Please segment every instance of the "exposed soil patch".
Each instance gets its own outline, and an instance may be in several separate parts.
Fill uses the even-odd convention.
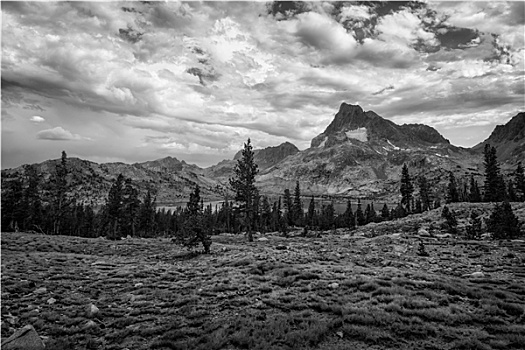
[[[343,232],[316,238],[265,236],[269,240],[246,243],[243,236],[222,235],[213,237],[212,254],[192,256],[166,239],[131,239],[115,242],[102,239],[2,233],[2,337],[6,337],[25,325],[32,324],[50,349],[399,349],[524,349],[525,342],[525,242],[464,241],[451,238],[424,237],[392,229],[391,234],[368,238]],[[424,243],[429,257],[417,256],[420,241]]]

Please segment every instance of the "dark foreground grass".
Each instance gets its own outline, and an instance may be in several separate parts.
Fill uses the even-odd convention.
[[[247,244],[239,237],[215,237],[215,254],[184,259],[184,251],[161,240],[133,240],[118,243],[74,238],[2,234],[2,337],[7,337],[17,328],[31,323],[43,337],[49,349],[370,349],[525,349],[525,286],[523,278],[510,273],[478,278],[461,277],[454,273],[431,273],[420,267],[418,257],[410,250],[404,255],[389,255],[389,246],[376,241],[366,245],[357,240],[351,242],[334,236],[309,241],[301,238],[283,239],[271,236],[269,242]],[[395,262],[396,268],[377,267],[377,262],[387,258]],[[96,316],[88,315],[85,308],[92,303],[101,310]],[[503,256],[495,244],[485,260]],[[523,251],[512,251],[513,259],[524,259]],[[285,243],[289,249],[277,253],[274,247]],[[440,263],[431,259],[423,261],[431,268]],[[457,261],[457,269],[469,267],[464,262]],[[417,246],[408,237],[403,244]],[[433,249],[449,249],[455,254],[457,246]],[[375,261],[369,267],[366,261]]]

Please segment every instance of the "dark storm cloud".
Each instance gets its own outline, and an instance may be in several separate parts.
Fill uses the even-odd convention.
[[[466,28],[446,27],[440,27],[435,30],[437,39],[438,39],[443,47],[447,49],[451,49],[466,48],[471,41],[479,37],[479,33],[478,31]]]
[[[123,39],[133,44],[134,44],[141,40],[141,39],[144,34],[130,27],[126,28],[127,29],[121,28],[119,30],[119,36]]]
[[[275,1],[268,4],[267,7],[268,14],[273,15],[278,20],[284,20],[292,18],[301,13],[307,12],[312,8],[306,2],[298,1]]]

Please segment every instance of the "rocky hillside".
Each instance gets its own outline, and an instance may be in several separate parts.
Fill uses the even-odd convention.
[[[451,169],[459,175],[480,174],[479,161],[470,150],[454,146],[434,129],[428,126],[419,124],[398,125],[370,111],[365,112],[360,106],[343,103],[331,124],[319,135],[312,140],[310,148],[293,155],[260,174],[261,186],[267,190],[279,192],[285,187],[292,188],[296,180],[300,181],[304,193],[322,193],[332,195],[382,198],[396,201],[397,188],[403,163],[409,164],[413,175],[425,174],[435,185],[438,192],[444,186],[447,172]]]
[[[491,134],[487,140],[486,140],[472,148],[478,152],[482,152],[486,144],[496,147],[498,159],[502,162],[513,165],[520,161],[525,164],[525,113],[521,112],[515,116],[505,125],[498,125]]]
[[[285,160],[289,156],[293,155],[299,152],[299,150],[296,146],[289,142],[285,142],[278,146],[254,150],[254,162],[258,165],[259,171],[264,171]],[[217,164],[204,170],[204,174],[209,177],[217,180],[222,183],[227,183],[228,179],[233,176],[233,171],[238,159],[241,157],[242,149],[234,156],[233,160],[224,160]]]
[[[203,176],[202,169],[171,157],[141,163],[127,164],[118,162],[100,164],[76,158],[68,158],[68,166],[70,171],[68,182],[71,187],[76,198],[80,198],[85,204],[89,203],[99,205],[105,202],[109,190],[118,174],[131,179],[139,188],[141,193],[145,194],[148,189],[156,193],[158,203],[166,203],[183,199],[188,197],[195,184],[199,184],[204,195],[211,198],[220,196],[222,190],[215,181]],[[35,164],[37,172],[41,176],[44,190],[49,184],[51,176],[55,171],[56,166],[60,160],[49,160],[39,164]],[[18,168],[3,170],[2,175],[3,182],[15,177],[24,177],[29,165],[25,165]]]

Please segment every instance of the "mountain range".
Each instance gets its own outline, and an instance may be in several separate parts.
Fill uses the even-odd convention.
[[[342,103],[333,120],[322,133],[312,139],[310,148],[301,151],[293,144],[286,142],[278,146],[255,150],[254,158],[260,171],[256,181],[261,193],[275,197],[283,192],[285,188],[293,189],[297,180],[301,184],[302,194],[309,195],[339,197],[356,197],[397,202],[401,167],[405,163],[409,166],[412,177],[426,175],[437,194],[445,188],[449,170],[459,178],[472,175],[481,179],[483,172],[483,148],[486,143],[496,146],[498,158],[503,170],[513,168],[520,161],[525,163],[525,113],[519,113],[506,124],[497,126],[487,140],[471,148],[455,147],[435,129],[424,124],[409,124],[399,125],[370,111],[364,111],[360,106]],[[219,200],[231,195],[228,189],[228,181],[240,156],[240,150],[232,160],[224,160],[208,168],[202,168],[171,157],[134,164],[116,163],[106,163],[100,164],[76,158],[68,158],[70,173],[68,180],[74,194],[85,203],[101,204],[105,202],[110,187],[119,173],[132,180],[144,194],[148,189],[154,190],[159,204],[181,203],[187,199],[195,184],[199,184],[203,197],[207,200]],[[55,159],[36,164],[37,173],[41,174],[44,183],[48,182],[59,160]],[[24,175],[30,165],[24,165],[13,169],[2,170],[2,181]]]

